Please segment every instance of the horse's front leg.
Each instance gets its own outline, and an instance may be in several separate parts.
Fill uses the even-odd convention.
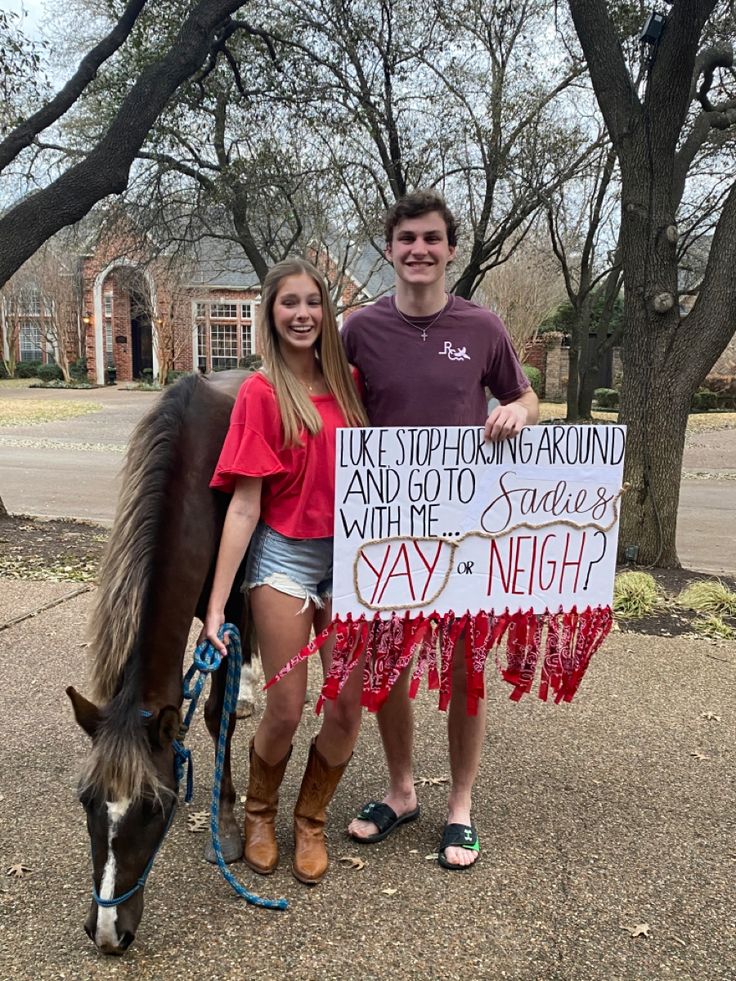
[[[227,740],[222,773],[219,818],[220,842],[222,853],[226,863],[231,863],[241,858],[243,853],[242,835],[234,814],[235,792],[231,771],[231,744],[236,722],[235,714],[231,714],[229,720]],[[224,660],[222,666],[213,674],[210,689],[210,693],[205,704],[205,721],[216,748],[217,744],[227,676],[227,665]],[[213,864],[217,861],[212,843],[208,840],[205,850],[205,859]]]

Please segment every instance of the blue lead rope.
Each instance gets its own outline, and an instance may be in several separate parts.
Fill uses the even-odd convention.
[[[219,817],[221,788],[230,717],[236,711],[242,662],[242,651],[239,630],[232,624],[224,623],[217,634],[221,640],[226,632],[229,636],[227,644],[228,651],[226,683],[217,744],[211,801],[210,828],[213,848],[222,875],[238,895],[252,905],[267,909],[286,910],[289,906],[285,899],[273,900],[265,899],[248,891],[229,870],[222,854],[219,831]],[[207,675],[218,669],[222,659],[218,650],[208,641],[204,641],[195,648],[192,665],[186,673],[183,683],[183,698],[191,701],[182,726],[181,739],[186,735]],[[190,786],[192,772],[190,754],[188,764],[187,802],[191,801]],[[192,680],[198,671],[199,675],[192,686]]]

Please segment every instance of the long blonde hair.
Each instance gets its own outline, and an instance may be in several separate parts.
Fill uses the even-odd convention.
[[[364,426],[368,424],[366,414],[360,401],[339,334],[334,309],[324,279],[315,266],[306,260],[296,257],[283,260],[270,269],[263,283],[261,304],[258,313],[258,341],[264,369],[274,387],[283,426],[285,446],[301,445],[300,433],[305,427],[313,436],[322,429],[322,420],[308,393],[284,360],[273,319],[273,308],[280,284],[286,277],[307,274],[319,289],[322,308],[321,333],[315,345],[327,389],[336,399],[349,426]]]

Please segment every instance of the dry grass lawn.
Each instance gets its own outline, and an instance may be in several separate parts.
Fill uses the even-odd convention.
[[[30,399],[26,400],[4,399],[0,396],[0,427],[9,427],[33,425],[67,419],[101,410],[102,406],[97,403],[90,403],[78,401],[58,401]]]
[[[692,413],[688,419],[687,432],[690,434],[702,432],[736,428],[736,412]],[[565,403],[553,403],[541,402],[540,407],[540,422],[555,419],[564,419],[565,413]],[[611,422],[616,421],[616,415],[611,412],[592,411],[593,419]]]

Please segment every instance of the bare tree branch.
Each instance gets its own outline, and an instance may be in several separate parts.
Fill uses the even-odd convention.
[[[85,158],[43,189],[26,198],[0,218],[0,286],[4,283],[40,245],[58,230],[79,220],[99,201],[108,195],[122,192],[127,184],[131,166],[156,119],[178,87],[196,72],[209,52],[215,33],[229,16],[242,6],[242,0],[200,0],[185,21],[176,39],[162,58],[144,70],[123,101],[107,132]]]
[[[0,173],[24,149],[30,145],[35,137],[65,114],[95,77],[100,66],[113,55],[127,39],[139,15],[145,6],[147,0],[131,0],[114,27],[103,40],[94,47],[81,61],[75,73],[53,99],[17,127],[3,139],[0,145]]]

